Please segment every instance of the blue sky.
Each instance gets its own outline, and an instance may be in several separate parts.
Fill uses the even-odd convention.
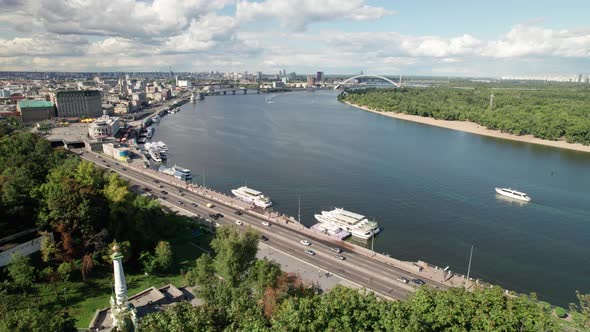
[[[119,71],[164,70],[171,66],[179,71],[219,70],[224,71],[276,72],[282,68],[304,74],[320,70],[335,74],[351,74],[361,71],[390,75],[404,74],[452,76],[567,75],[590,72],[590,2],[577,0],[551,1],[498,0],[493,2],[473,1],[267,0],[88,0],[83,2],[56,0],[0,0],[0,41],[4,46],[0,51],[0,70],[58,70]]]

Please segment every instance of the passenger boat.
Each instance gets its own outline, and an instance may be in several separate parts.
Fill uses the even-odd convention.
[[[378,223],[374,221],[370,221],[363,215],[348,211],[342,208],[335,208],[334,210],[328,211],[322,211],[321,214],[315,214],[315,218],[321,223],[328,223],[337,225],[348,232],[353,236],[363,239],[369,239],[381,231],[378,225]]]
[[[511,198],[522,201],[529,202],[531,201],[531,199],[526,193],[517,191],[513,189],[509,188],[500,188],[496,187],[495,190],[497,194]]]
[[[266,208],[272,206],[272,200],[268,197],[265,196],[260,192],[247,187],[248,186],[243,186],[232,190],[233,194],[240,199],[246,202],[251,203],[259,207]]]

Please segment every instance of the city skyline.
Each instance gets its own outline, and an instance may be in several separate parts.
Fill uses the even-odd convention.
[[[314,73],[320,70],[329,74],[368,73],[448,76],[569,75],[590,72],[590,26],[583,19],[590,6],[582,1],[567,1],[556,3],[512,3],[500,0],[492,6],[459,1],[444,4],[433,1],[420,3],[353,0],[320,2],[276,0],[258,1],[200,1],[155,0],[150,2],[130,0],[113,3],[101,0],[92,0],[79,3],[45,0],[40,2],[0,0],[3,10],[0,14],[0,69],[6,71],[167,71],[170,65],[176,71],[198,71],[213,70],[275,73],[286,68],[289,72]]]

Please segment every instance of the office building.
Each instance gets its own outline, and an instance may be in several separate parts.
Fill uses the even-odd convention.
[[[101,99],[101,95],[100,91],[94,90],[71,90],[69,91],[58,91],[54,97],[54,102],[57,108],[57,116],[64,118],[72,118],[76,117],[80,118],[95,117],[100,117],[102,113]]]
[[[316,82],[323,82],[324,80],[324,73],[320,71],[319,70],[316,74]]]
[[[314,87],[316,82],[315,83],[315,78],[317,78],[312,75],[308,75],[307,78],[307,87]]]
[[[55,109],[53,103],[48,101],[34,100],[20,100],[17,105],[17,110],[24,124],[30,124],[39,122],[50,119],[55,115]]]

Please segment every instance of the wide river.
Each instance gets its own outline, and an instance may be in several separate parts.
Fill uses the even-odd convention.
[[[590,154],[486,137],[394,119],[359,110],[338,102],[334,91],[270,94],[208,97],[196,104],[185,104],[179,113],[164,117],[156,129],[153,140],[163,140],[169,147],[169,163],[192,169],[195,182],[201,183],[204,169],[206,186],[230,194],[230,190],[244,184],[270,195],[275,203],[274,209],[293,216],[297,215],[298,195],[301,195],[302,222],[307,225],[315,224],[314,214],[338,206],[376,219],[384,229],[374,242],[375,250],[400,259],[415,261],[419,259],[466,274],[470,247],[474,246],[471,275],[519,292],[536,292],[541,299],[563,306],[575,301],[575,290],[590,293]],[[534,200],[523,206],[500,198],[493,192],[496,186],[511,187],[527,192]]]

